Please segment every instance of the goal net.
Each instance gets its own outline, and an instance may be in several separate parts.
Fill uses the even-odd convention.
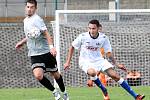
[[[102,31],[109,37],[113,50],[113,52],[118,63],[124,64],[127,68],[130,71],[126,72],[125,72],[115,67],[115,69],[119,74],[122,78],[128,79],[129,84],[133,86],[144,85],[150,85],[150,30],[150,9],[136,9],[130,10],[126,9],[128,10],[58,10],[57,9],[55,18],[56,18],[54,27],[55,35],[54,33],[55,44],[57,51],[57,56],[58,66],[61,73],[64,79],[65,85],[70,86],[86,86],[86,83],[89,78],[83,71],[79,68],[78,61],[79,52],[76,50],[74,54],[71,62],[71,66],[70,70],[64,71],[63,63],[64,64],[65,63],[68,51],[69,46],[70,46],[72,41],[81,33],[87,31],[87,26],[89,21],[93,19],[98,19],[99,21],[102,25],[103,26]],[[106,77],[108,86],[118,86],[118,83],[114,81],[110,78]],[[132,80],[132,78],[127,78],[133,75],[134,71],[138,72],[141,75],[136,78]],[[132,75],[131,74],[130,72],[132,72]]]

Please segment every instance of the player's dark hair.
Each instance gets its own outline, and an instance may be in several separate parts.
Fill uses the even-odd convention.
[[[95,19],[90,21],[89,20],[89,24],[96,24],[97,27],[102,27],[102,26],[99,22],[99,21]]]
[[[35,0],[26,0],[26,6],[28,2],[29,3],[36,5],[34,6],[37,7],[37,1]]]

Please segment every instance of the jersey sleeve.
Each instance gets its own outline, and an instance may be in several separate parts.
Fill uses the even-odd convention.
[[[38,17],[37,16],[36,22],[36,26],[39,28],[41,32],[43,32],[47,30],[47,28],[42,18]]]
[[[82,37],[81,33],[72,43],[72,46],[76,49],[80,49],[81,47]]]
[[[112,52],[112,48],[108,37],[106,35],[105,40],[103,46],[105,53],[110,52]]]

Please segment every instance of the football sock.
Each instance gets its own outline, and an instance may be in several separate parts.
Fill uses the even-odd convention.
[[[99,79],[100,78],[96,78],[96,80],[94,80],[94,83],[101,89],[105,96],[107,94],[107,90],[104,85],[103,85]]]
[[[53,90],[55,89],[49,80],[44,76],[43,75],[43,79],[39,81],[42,85],[51,91],[55,91]]]
[[[128,84],[123,78],[120,78],[120,80],[118,82],[125,90],[135,98],[136,98],[138,94],[136,94]]]
[[[65,87],[63,81],[61,74],[59,79],[56,79],[56,81],[58,84],[61,91],[62,92],[66,91],[65,90]]]

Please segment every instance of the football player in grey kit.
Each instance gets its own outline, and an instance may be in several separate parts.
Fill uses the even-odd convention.
[[[37,1],[35,0],[27,0],[25,8],[26,14],[27,15],[25,19],[24,20],[24,32],[26,37],[24,38],[16,44],[15,48],[18,49],[22,47],[25,43],[27,43],[28,51],[28,55],[31,59],[32,66],[32,70],[35,77],[41,84],[49,90],[52,91],[55,98],[55,100],[60,100],[61,96],[58,90],[54,88],[54,87],[48,79],[44,76],[44,72],[50,72],[53,76],[57,83],[60,89],[63,94],[63,100],[69,100],[69,97],[66,91],[61,74],[58,72],[57,63],[55,56],[56,56],[56,51],[53,45],[51,36],[49,34],[45,24],[42,18],[36,14],[37,6]]]

